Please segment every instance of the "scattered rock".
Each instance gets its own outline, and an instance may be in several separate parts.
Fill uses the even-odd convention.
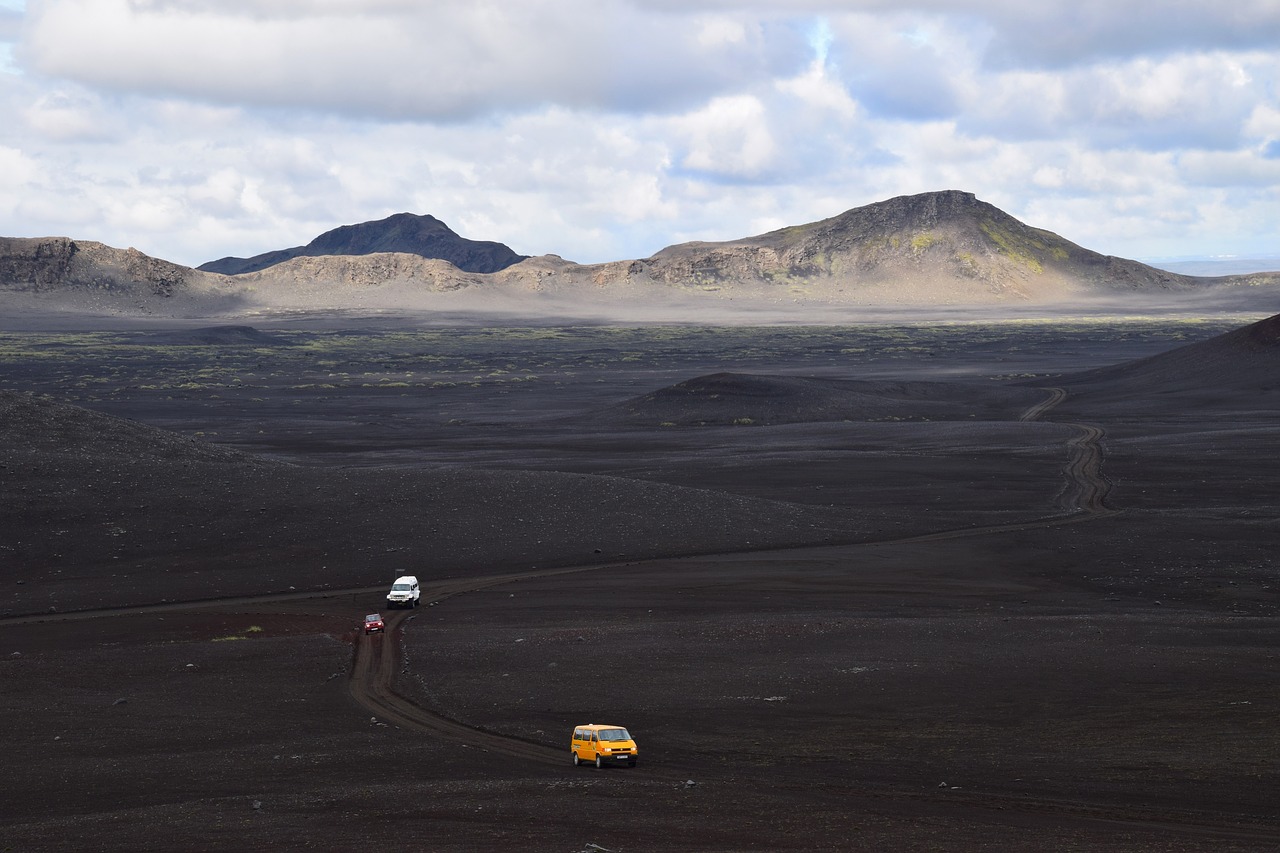
[[[128,703],[128,698],[117,698],[117,699],[113,701],[112,705],[116,706]]]
[[[260,810],[262,806],[262,802],[259,800],[254,800],[251,807],[255,810]]]

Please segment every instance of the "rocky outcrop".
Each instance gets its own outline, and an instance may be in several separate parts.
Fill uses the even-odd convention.
[[[244,286],[229,277],[202,272],[145,254],[133,248],[119,249],[97,242],[57,238],[0,238],[0,293],[6,310],[12,314],[32,311],[108,315],[197,317],[242,310],[247,303]]]
[[[503,244],[489,241],[474,241],[461,237],[434,216],[400,213],[381,220],[340,227],[324,233],[305,246],[269,252],[249,258],[228,257],[200,265],[199,270],[234,275],[257,272],[299,257],[338,256],[359,256],[394,253],[443,260],[465,272],[493,273],[525,259]]]
[[[0,238],[0,290],[44,292],[55,290],[78,289],[169,297],[197,282],[205,283],[205,276],[186,267],[148,256],[134,248],[122,250],[91,241],[77,241],[62,237],[49,238]]]

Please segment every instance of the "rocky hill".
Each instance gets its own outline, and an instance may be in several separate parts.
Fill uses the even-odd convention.
[[[235,281],[149,256],[133,248],[119,249],[97,242],[55,238],[0,238],[0,294],[11,311],[21,306],[36,305],[49,309],[73,312],[142,315],[157,313],[168,315],[205,315],[238,310],[245,305],[242,286]]]
[[[199,265],[200,270],[231,275],[260,271],[297,257],[340,256],[362,256],[383,253],[400,253],[443,260],[466,272],[493,273],[525,259],[502,243],[466,239],[453,232],[446,224],[432,216],[400,213],[381,220],[340,227],[323,233],[305,246],[268,252],[249,258],[229,257]]]
[[[825,220],[722,243],[694,242],[668,247],[648,259],[631,264],[625,275],[642,276],[663,284],[711,289],[748,284],[785,293],[898,303],[902,302],[1039,300],[1108,292],[1183,290],[1196,287],[1197,279],[1087,250],[1051,232],[1029,226],[969,193],[955,190],[900,197],[854,209]],[[612,268],[605,278],[616,278],[621,272]]]

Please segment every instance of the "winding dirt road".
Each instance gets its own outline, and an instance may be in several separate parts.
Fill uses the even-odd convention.
[[[403,625],[414,617],[412,612],[401,611],[385,617],[385,634],[357,635],[354,664],[349,683],[350,692],[355,701],[380,719],[405,728],[426,733],[464,746],[542,763],[568,764],[568,751],[491,732],[456,721],[415,704],[394,691],[394,676],[398,669],[399,636]],[[434,605],[452,596],[521,580],[597,570],[607,566],[595,565],[424,584],[421,588],[421,601]]]
[[[350,681],[350,692],[355,701],[383,720],[469,746],[511,756],[548,763],[567,762],[568,750],[488,732],[447,717],[416,704],[395,691],[394,677],[398,669],[399,632],[409,617],[402,612],[388,618],[386,635],[357,636],[355,663]],[[1064,468],[1069,514],[1025,522],[967,528],[866,543],[873,546],[932,541],[1047,527],[1093,519],[1116,513],[1103,503],[1110,487],[1101,472],[1103,430],[1093,426],[1069,424],[1078,433],[1067,441],[1068,461]],[[437,603],[447,597],[525,579],[605,569],[619,564],[597,565],[442,582],[423,586],[422,600]],[[1065,389],[1048,388],[1049,397],[1021,414],[1019,421],[1036,421],[1067,398]]]

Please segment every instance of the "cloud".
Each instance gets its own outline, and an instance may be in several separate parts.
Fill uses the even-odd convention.
[[[894,13],[885,15],[856,14],[833,17],[828,21],[834,36],[829,52],[831,73],[845,85],[852,96],[873,113],[888,117],[927,120],[955,115],[959,107],[956,81],[970,75],[977,59],[965,28],[955,26],[947,19]]]
[[[758,98],[747,95],[714,99],[703,108],[673,123],[683,137],[687,150],[681,164],[689,169],[726,177],[749,177],[761,174],[771,167],[777,154],[777,148],[767,125],[764,105]]]
[[[1230,3],[1206,3],[1201,0],[1051,0],[1047,2],[999,2],[970,4],[979,15],[986,13],[993,33],[987,58],[997,66],[1055,68],[1131,57],[1137,54],[1158,56],[1196,51],[1270,49],[1280,41],[1280,7],[1270,0],[1234,0]]]
[[[94,95],[81,91],[54,90],[38,97],[23,113],[28,126],[47,139],[92,141],[109,139],[120,131],[116,117]]]
[[[1137,58],[1124,63],[1105,63],[1059,72],[1036,70],[1000,72],[974,79],[986,85],[969,85],[957,114],[968,131],[1019,139],[1077,138],[1105,148],[1136,146],[1155,150],[1185,147],[1227,148],[1239,143],[1243,126],[1277,77],[1276,57],[1258,53],[1237,55],[1214,53],[1170,56],[1161,59]]]
[[[1280,7],[1272,0],[1233,0],[1229,3],[1209,3],[1202,0],[1007,0],[791,0],[785,4],[772,0],[638,0],[640,6],[659,11],[694,11],[775,14],[782,8],[791,16],[856,16],[886,19],[908,17],[969,31],[982,42],[984,62],[994,67],[1055,69],[1141,55],[1158,55],[1207,50],[1245,51],[1257,49],[1270,51],[1280,40]]]
[[[802,35],[751,16],[731,14],[643,14],[626,0],[529,0],[516,4],[470,0],[439,0],[426,4],[390,2],[202,2],[198,0],[48,0],[33,8],[20,57],[37,71],[108,91],[138,92],[264,107],[297,108],[402,120],[460,120],[494,111],[529,110],[545,104],[626,112],[684,108],[724,89],[800,67],[808,56]]]

